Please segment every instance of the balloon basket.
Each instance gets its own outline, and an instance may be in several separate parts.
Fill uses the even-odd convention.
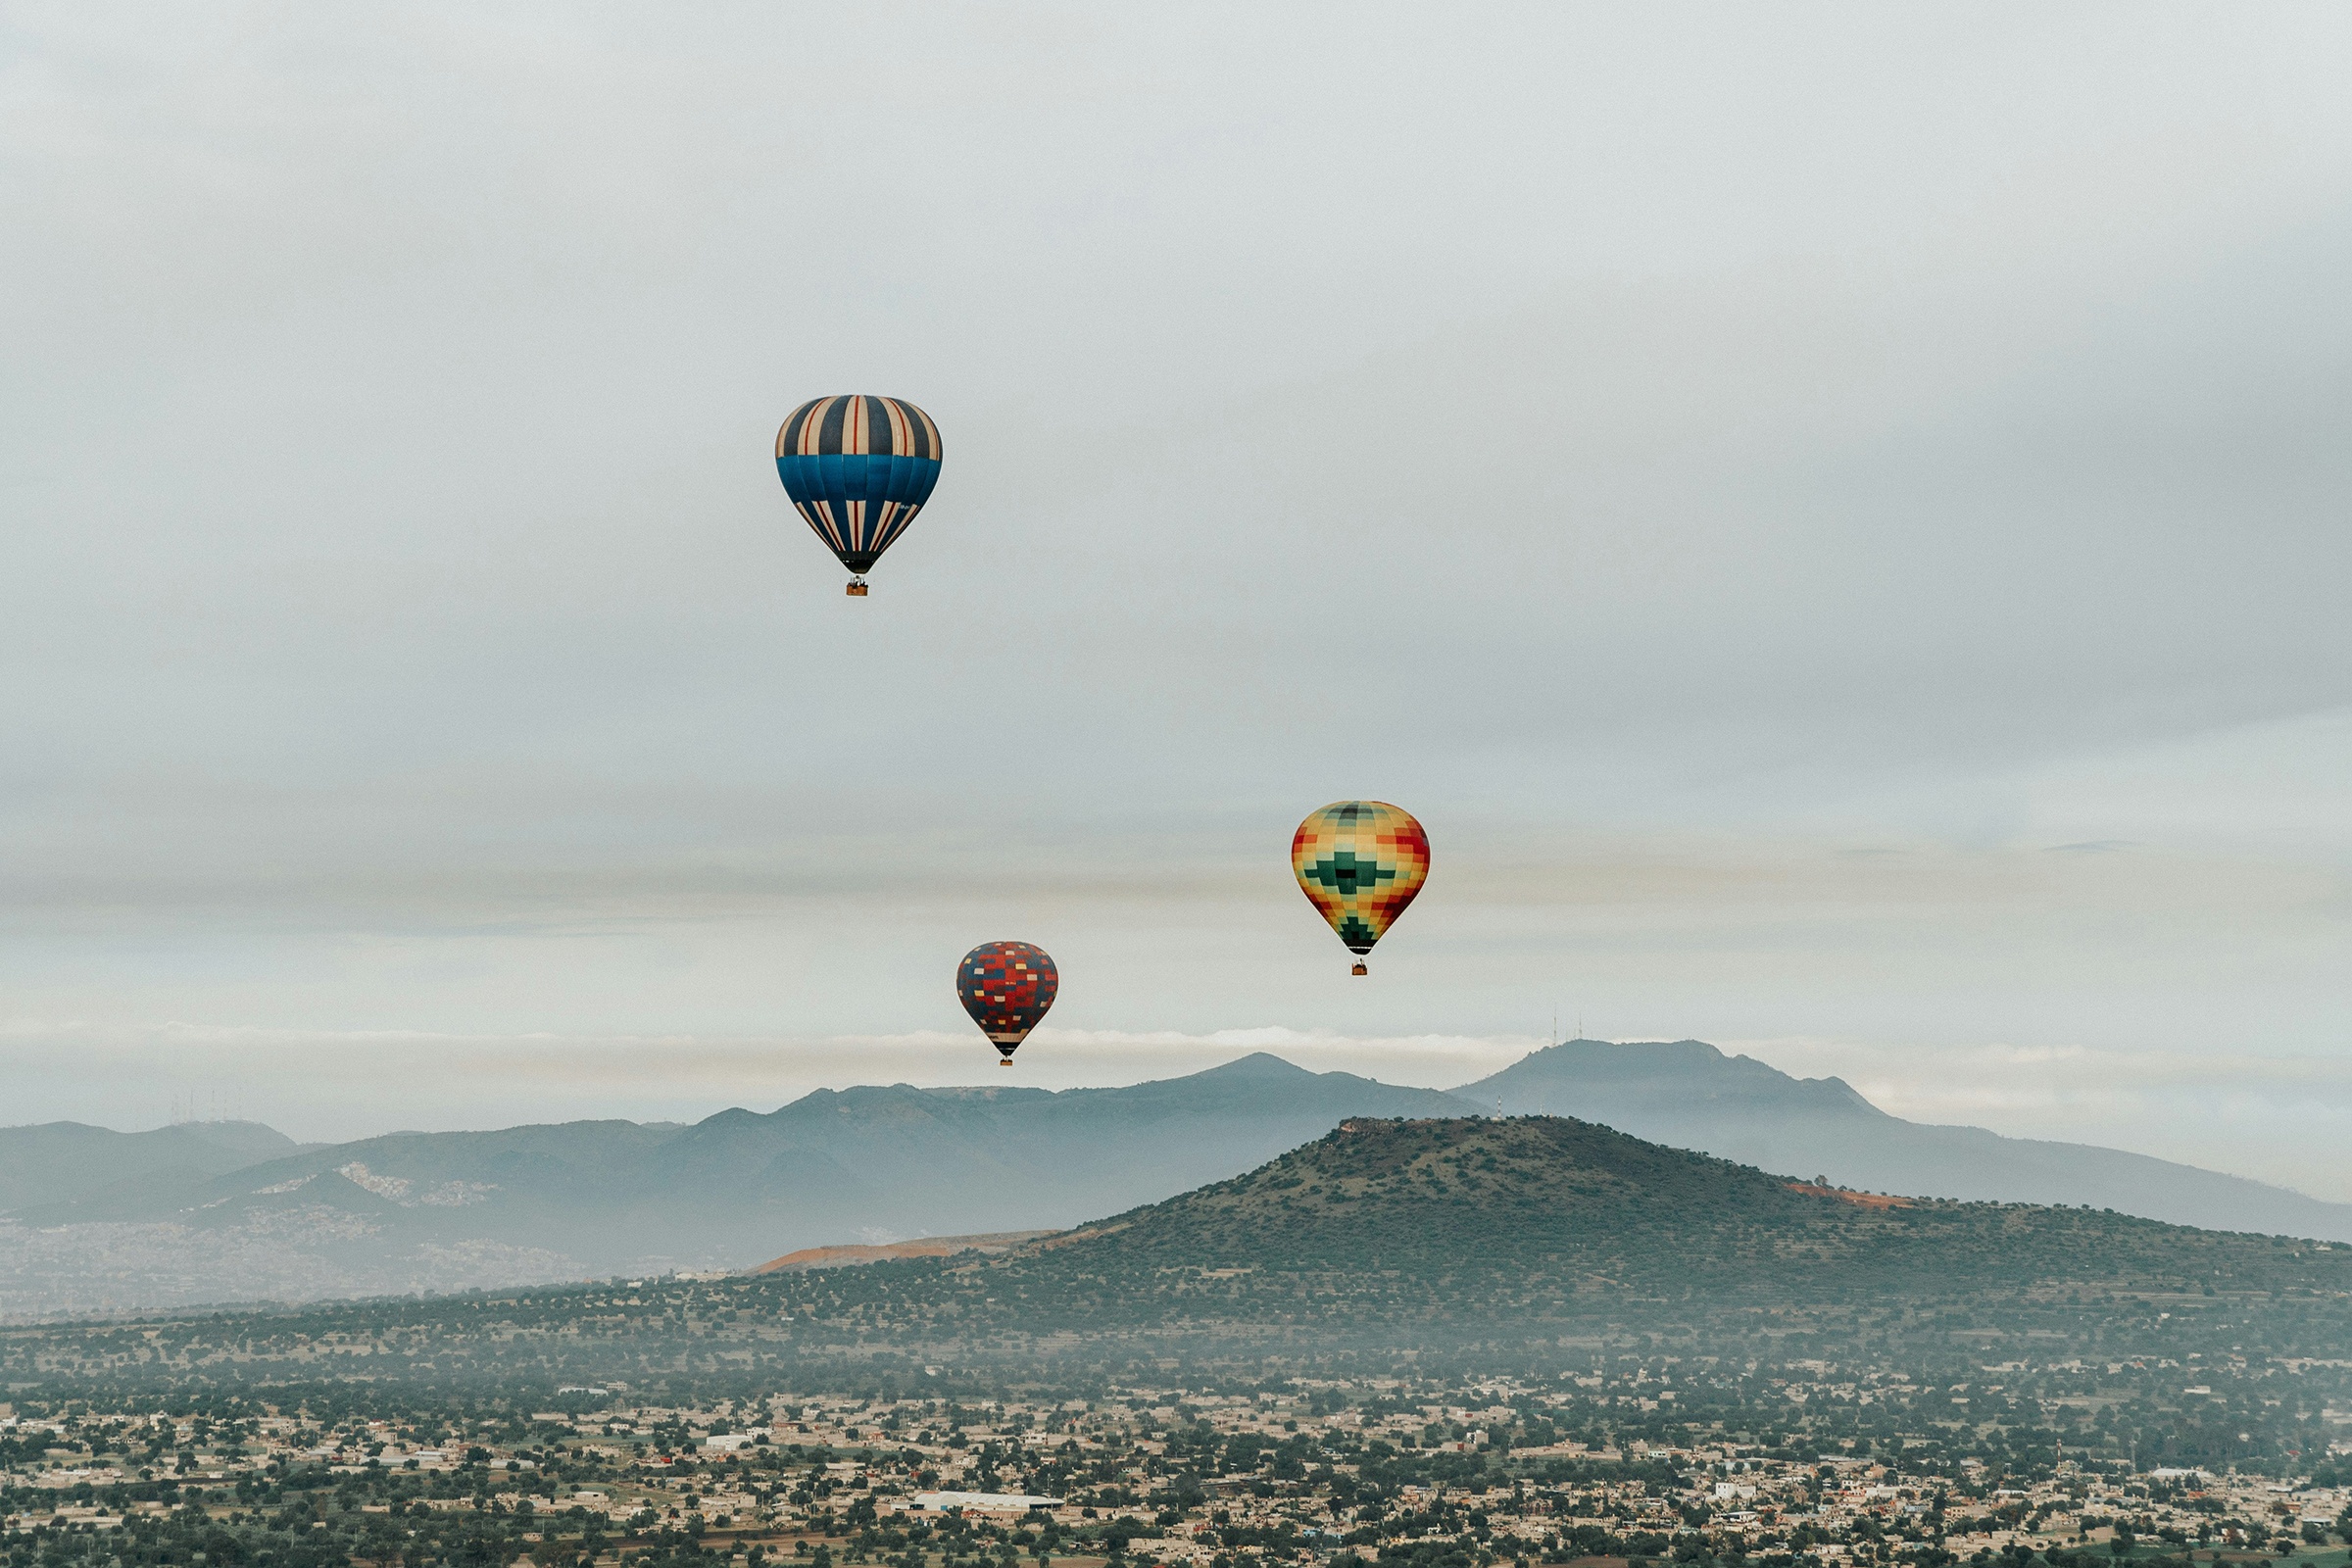
[[[868,585],[861,579],[854,579],[846,586],[846,594],[850,597],[868,597]]]
[[[1001,1068],[1009,1069],[1013,1066],[1013,1060],[1009,1057],[1003,1057],[1000,1062]]]
[[[1352,976],[1368,976],[1368,965],[1358,960],[1352,967],[1350,972]]]

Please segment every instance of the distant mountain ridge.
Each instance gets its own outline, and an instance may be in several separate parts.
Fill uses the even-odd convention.
[[[0,1130],[0,1316],[517,1285],[629,1273],[746,1268],[798,1250],[1060,1228],[1229,1178],[1359,1117],[1417,1120],[1556,1113],[1782,1175],[1915,1196],[2090,1206],[2178,1224],[2352,1242],[2352,1207],[2135,1153],[1907,1122],[1878,1109],[1838,1079],[1798,1079],[1697,1041],[1626,1045],[1572,1040],[1449,1094],[1303,1069],[1263,1053],[1179,1078],[1106,1089],[865,1087],[815,1091],[767,1113],[730,1108],[692,1125],[591,1121],[456,1133],[400,1133],[332,1146],[302,1146],[255,1124],[213,1124],[127,1135],[67,1123]]]
[[[67,1250],[44,1263],[36,1247],[14,1271],[0,1230],[0,1313],[132,1304],[118,1283],[143,1267],[172,1283],[163,1303],[452,1288],[665,1270],[747,1267],[802,1247],[1057,1228],[1245,1170],[1355,1115],[1460,1116],[1465,1104],[1439,1091],[1392,1086],[1345,1073],[1315,1074],[1262,1053],[1182,1078],[1108,1089],[865,1087],[812,1092],[767,1114],[732,1108],[681,1129],[601,1120],[466,1133],[403,1133],[294,1152],[159,1190],[117,1185],[29,1204],[0,1190],[0,1211],[27,1226],[72,1228],[110,1248],[103,1269]],[[235,1264],[214,1276],[203,1271],[213,1253]]]
[[[1695,1040],[1624,1044],[1577,1039],[1536,1052],[1511,1066],[1453,1092],[1461,1098],[1507,1114],[1559,1114],[1599,1122],[1640,1138],[1793,1175],[1825,1175],[1836,1185],[1915,1196],[2106,1208],[2180,1225],[2352,1242],[2352,1204],[2326,1201],[2272,1185],[2149,1156],[2088,1145],[2010,1138],[1980,1128],[1915,1123],[1884,1112],[1838,1078],[1799,1079]]]

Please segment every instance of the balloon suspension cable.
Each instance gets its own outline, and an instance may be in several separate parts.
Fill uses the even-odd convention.
[[[1368,976],[1368,965],[1359,959],[1353,965],[1350,972],[1352,976]]]
[[[853,577],[846,588],[846,595],[852,597],[868,597],[868,586],[860,574]]]

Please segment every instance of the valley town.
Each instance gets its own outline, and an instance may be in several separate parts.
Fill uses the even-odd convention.
[[[2342,1565],[2351,1523],[2336,1409],[2309,1408],[2302,1463],[2136,1463],[2109,1419],[2095,1447],[2033,1449],[2034,1414],[2099,1397],[2100,1368],[2067,1380],[1996,1368],[1934,1389],[1888,1373],[1841,1383],[1834,1367],[1757,1373],[1764,1395],[1792,1406],[1904,1409],[1930,1437],[1727,1432],[1717,1441],[1653,1419],[1705,1382],[1667,1363],[1625,1361],[1550,1384],[1289,1383],[1219,1391],[1113,1388],[1090,1398],[734,1397],[694,1409],[635,1402],[625,1388],[566,1388],[536,1410],[507,1400],[370,1410],[363,1391],[142,1397],[118,1410],[79,1401],[0,1405],[0,1547],[10,1568],[65,1563],[276,1568],[524,1564],[532,1568],[1032,1568],[1164,1564],[1237,1568],[1253,1561],[1440,1568],[1544,1564],[1982,1565],[2263,1561]],[[2162,1376],[2171,1399],[2294,1412],[2294,1368],[2223,1369],[2255,1389],[2187,1385],[2188,1367]],[[2105,1375],[2128,1415],[2135,1366]],[[1988,1446],[1950,1440],[1981,1424],[1997,1436]]]

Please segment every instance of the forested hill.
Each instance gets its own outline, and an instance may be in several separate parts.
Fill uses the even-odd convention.
[[[1588,1295],[1825,1301],[2007,1291],[2034,1285],[2200,1292],[2212,1281],[2263,1292],[2352,1287],[2352,1247],[2188,1229],[2101,1210],[1881,1198],[1803,1184],[1565,1117],[1354,1121],[1256,1170],[1041,1244],[1043,1266],[1240,1268],[1288,1273],[1373,1271],[1401,1281],[1506,1280],[1563,1311]]]
[[[1003,1253],[708,1280],[648,1279],[486,1296],[351,1302],[301,1309],[0,1330],[0,1384],[123,1391],[190,1381],[245,1385],[341,1379],[540,1391],[591,1383],[706,1391],[789,1376],[803,1384],[1011,1375],[1064,1378],[1177,1363],[1373,1367],[1419,1355],[1544,1369],[1608,1345],[1681,1346],[1703,1355],[1800,1354],[1809,1344],[1845,1355],[1991,1362],[2014,1357],[2337,1356],[2352,1338],[2352,1248],[2185,1229],[2101,1211],[1948,1202],[1894,1203],[1809,1186],[1563,1118],[1356,1120],[1246,1175]]]

